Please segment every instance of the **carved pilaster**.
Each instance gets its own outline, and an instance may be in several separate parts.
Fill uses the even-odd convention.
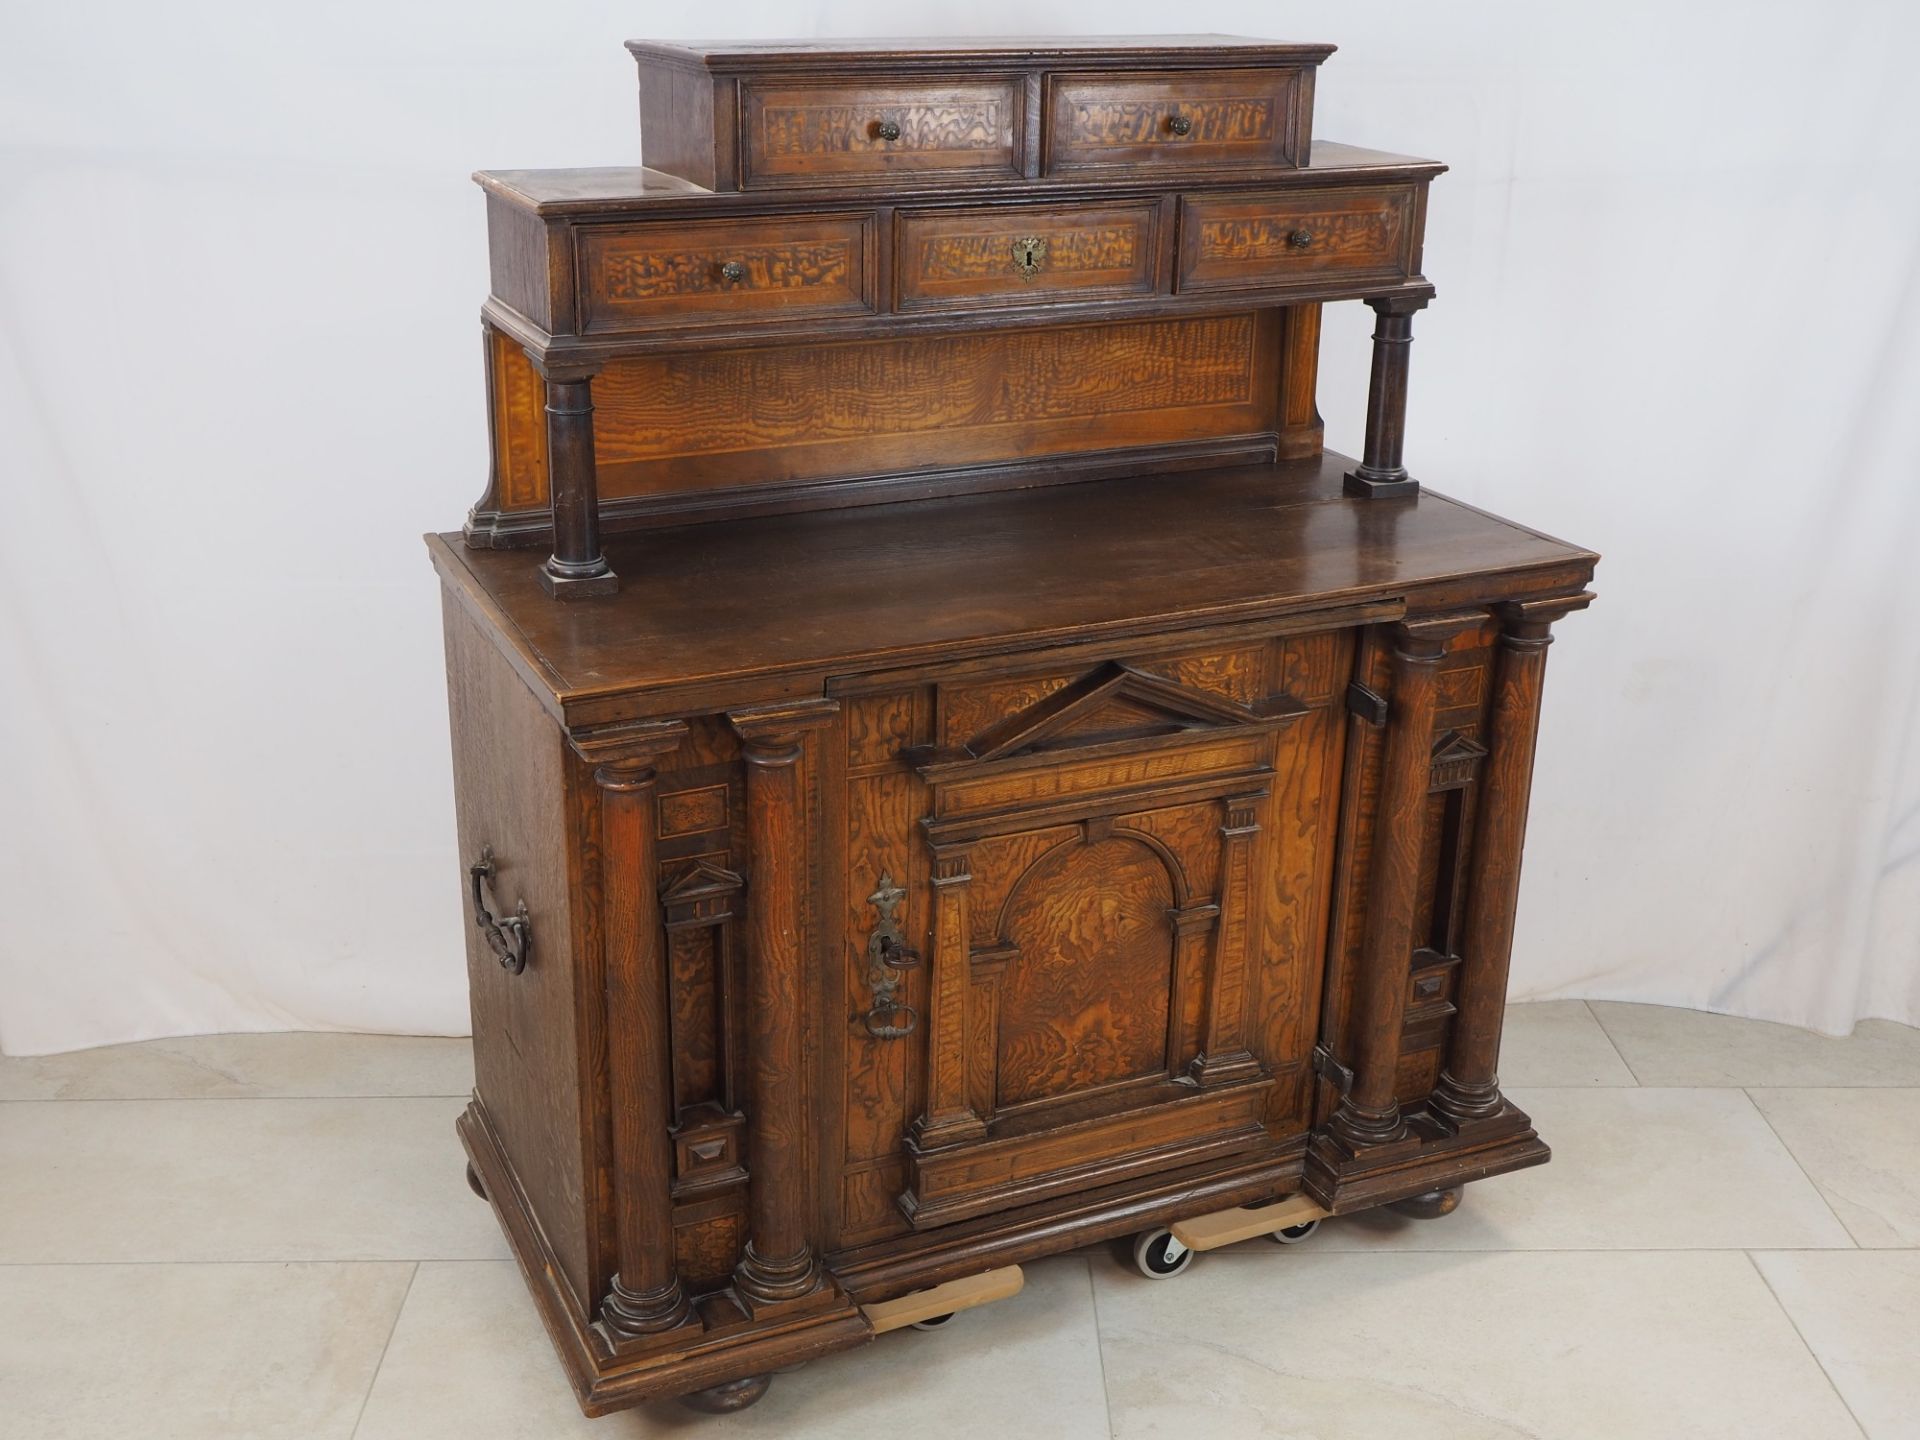
[[[802,761],[806,732],[832,722],[840,709],[834,701],[816,700],[731,712],[728,718],[744,745],[748,845],[747,942],[748,946],[747,1157],[749,1176],[749,1237],[735,1274],[735,1289],[750,1309],[797,1300],[822,1288],[822,1273],[807,1222],[812,1212],[812,1187],[807,1169],[804,1057],[810,967],[805,949],[805,896],[811,883],[813,855]]]
[[[599,792],[602,928],[618,1270],[600,1307],[600,1325],[615,1342],[655,1335],[696,1321],[675,1267],[671,1186],[673,1177],[671,1055],[666,970],[656,876],[657,762],[679,746],[689,732],[683,723],[667,720],[576,738],[574,747],[592,764]]]
[[[985,1124],[971,1104],[967,1077],[968,1037],[968,993],[972,983],[972,960],[968,908],[970,846],[937,844],[932,851],[932,884],[934,888],[934,942],[930,981],[927,1110],[914,1126],[915,1141],[925,1148],[984,1137]]]
[[[554,537],[552,552],[537,574],[543,588],[557,599],[576,599],[612,593],[618,590],[618,580],[601,550],[591,388],[593,368],[553,365],[529,354],[544,378],[549,482]]]
[[[1376,314],[1363,457],[1360,463],[1345,476],[1344,487],[1348,493],[1376,498],[1417,492],[1419,486],[1403,464],[1405,424],[1413,314],[1427,305],[1428,298],[1420,295],[1393,295],[1365,300]]]
[[[1246,976],[1250,948],[1249,925],[1253,853],[1260,829],[1257,819],[1258,794],[1232,796],[1224,802],[1225,815],[1222,827],[1221,920],[1217,932],[1202,1051],[1193,1068],[1194,1076],[1203,1086],[1244,1079],[1259,1072],[1259,1065],[1245,1042]]]
[[[1481,770],[1456,1015],[1447,1062],[1432,1098],[1434,1112],[1457,1129],[1499,1116],[1505,1107],[1496,1072],[1509,972],[1526,820],[1551,624],[1592,602],[1590,592],[1577,595],[1500,605],[1495,611],[1502,623],[1492,701],[1488,753]]]
[[[1316,302],[1286,306],[1282,346],[1283,363],[1278,451],[1281,460],[1319,455],[1323,448],[1324,425],[1317,407],[1317,377],[1323,306]]]
[[[1435,708],[1435,681],[1447,640],[1476,618],[1452,615],[1403,622],[1395,627],[1386,752],[1374,830],[1363,947],[1354,996],[1356,1023],[1351,1086],[1329,1124],[1330,1133],[1352,1150],[1398,1142],[1408,1135],[1394,1096],[1404,1027],[1430,778]]]

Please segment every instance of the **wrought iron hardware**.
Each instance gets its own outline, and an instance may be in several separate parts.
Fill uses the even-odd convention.
[[[918,1024],[918,1012],[898,998],[905,971],[915,968],[921,963],[921,954],[907,945],[898,924],[898,910],[907,893],[894,882],[890,872],[883,872],[876,890],[869,898],[880,918],[868,939],[866,950],[869,967],[868,977],[873,1002],[862,1018],[868,1034],[880,1039],[900,1039],[914,1032]]]
[[[1335,1059],[1327,1045],[1323,1041],[1315,1046],[1310,1058],[1314,1072],[1329,1083],[1342,1097],[1348,1093],[1354,1081],[1353,1071]]]
[[[519,901],[513,914],[498,918],[492,913],[486,892],[497,870],[491,846],[484,846],[480,858],[469,867],[471,894],[475,924],[480,929],[489,949],[504,970],[511,974],[519,974],[525,969],[532,947],[531,923],[525,899]]]
[[[1314,232],[1302,228],[1291,231],[1287,236],[1286,243],[1291,249],[1304,250],[1311,246],[1315,238]]]
[[[746,277],[747,272],[744,264],[737,261],[727,261],[720,266],[720,276],[726,283],[738,283]]]
[[[1191,132],[1192,124],[1190,117],[1176,114],[1169,117],[1167,121],[1167,128],[1175,137],[1185,137]]]
[[[902,131],[898,122],[891,119],[877,121],[873,128],[874,135],[882,141],[891,142],[900,140]]]
[[[1044,236],[1028,236],[1015,239],[1012,244],[1013,267],[1023,280],[1031,280],[1037,276],[1044,266],[1048,251],[1048,242]]]

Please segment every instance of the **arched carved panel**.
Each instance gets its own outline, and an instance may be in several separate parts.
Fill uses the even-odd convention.
[[[1024,878],[1009,901],[1004,939],[1017,949],[1000,983],[996,1102],[1002,1107],[1052,1098],[1164,1071],[1173,976],[1173,933],[1168,913],[1175,905],[1174,885],[1165,863],[1151,848],[1131,838],[1117,836],[1052,852]]]

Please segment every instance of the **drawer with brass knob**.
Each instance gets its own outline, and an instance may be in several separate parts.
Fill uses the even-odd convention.
[[[1195,170],[1271,169],[1296,167],[1307,153],[1311,86],[1298,68],[1278,67],[1273,69],[1150,73],[1060,73],[1047,77],[1047,174],[1095,172],[1144,163]]]
[[[894,269],[897,309],[903,311],[1019,305],[1047,301],[1153,295],[1157,287],[1160,207],[1152,200],[1049,206],[1003,206],[990,208],[902,210],[897,219]]]
[[[1290,286],[1324,286],[1329,280],[1368,283],[1405,278],[1417,272],[1419,231],[1414,187],[1398,185],[1262,193],[1188,194],[1180,202],[1177,289],[1183,293],[1229,290],[1283,290]]]
[[[741,188],[862,181],[882,177],[945,179],[972,177],[1003,178],[1017,175],[1024,120],[1024,85],[1014,77],[972,77],[961,79],[913,78],[822,84],[781,81],[750,81],[741,86]]]
[[[868,313],[873,310],[875,215],[864,212],[652,225],[582,226],[576,242],[584,333],[602,333],[684,325]]]

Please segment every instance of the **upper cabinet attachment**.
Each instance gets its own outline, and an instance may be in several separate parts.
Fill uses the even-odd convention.
[[[643,163],[649,168],[718,191],[1006,179],[1127,177],[1145,160],[1161,170],[1253,175],[1305,165],[1310,147],[1314,73],[1334,47],[1212,36],[1156,39],[1151,46],[1048,40],[1026,41],[821,42],[811,46],[628,42],[639,68]]]

